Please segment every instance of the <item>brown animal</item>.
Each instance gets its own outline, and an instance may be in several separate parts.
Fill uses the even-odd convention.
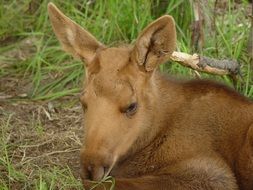
[[[169,79],[158,71],[158,66],[168,60],[176,45],[176,35],[174,22],[172,16],[164,16],[151,23],[139,36],[135,44],[131,47],[107,47],[95,39],[92,35],[61,13],[51,2],[48,7],[50,17],[55,34],[66,51],[84,60],[86,67],[86,78],[83,92],[80,98],[84,110],[85,126],[84,146],[81,153],[81,162],[83,173],[84,185],[89,186],[89,180],[100,180],[109,174],[115,177],[115,190],[190,190],[208,189],[229,190],[239,189],[248,190],[253,190],[253,104],[249,99],[222,85],[206,81],[177,82]]]

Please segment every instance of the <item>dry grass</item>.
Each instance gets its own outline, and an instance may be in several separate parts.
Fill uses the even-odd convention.
[[[81,143],[82,130],[81,123],[81,109],[78,103],[70,99],[66,98],[58,101],[46,103],[46,102],[41,103],[22,102],[10,101],[0,102],[0,126],[2,127],[2,131],[0,135],[1,150],[0,157],[3,161],[0,161],[0,182],[8,182],[8,184],[4,184],[10,189],[25,188],[32,189],[36,187],[37,180],[42,173],[50,171],[54,173],[53,168],[57,168],[58,171],[69,169],[66,175],[71,175],[71,173],[77,178],[72,180],[79,180],[79,151]],[[58,189],[62,185],[61,182],[56,179],[53,189]],[[51,184],[47,180],[45,175],[43,179],[48,184]],[[74,183],[79,183],[78,188],[81,182],[73,182]],[[73,188],[71,184],[67,184],[72,188]],[[70,103],[75,105],[69,106]],[[54,177],[58,178],[58,174]]]

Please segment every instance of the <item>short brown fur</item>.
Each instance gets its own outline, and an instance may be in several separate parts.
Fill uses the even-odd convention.
[[[172,17],[164,16],[151,23],[139,36],[133,47],[121,47],[109,48],[99,42],[90,34],[61,13],[51,2],[48,7],[51,22],[55,33],[65,50],[85,61],[86,65],[86,78],[83,92],[80,99],[84,108],[85,130],[84,146],[81,153],[82,174],[85,187],[90,187],[90,180],[99,180],[109,174],[115,177],[116,181],[115,190],[147,190],[151,189],[162,190],[168,189],[187,190],[213,189],[228,190],[236,189],[253,190],[253,105],[250,100],[227,87],[208,81],[201,81],[177,82],[168,79],[157,70],[158,65],[164,63],[175,49],[176,39],[175,25]]]

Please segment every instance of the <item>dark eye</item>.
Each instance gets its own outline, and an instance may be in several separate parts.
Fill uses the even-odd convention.
[[[85,104],[81,103],[83,111],[86,112],[87,108],[87,104]]]
[[[79,97],[79,102],[81,103],[83,111],[86,112],[87,108],[87,104],[86,104],[84,96],[85,92],[82,92],[80,96]]]
[[[132,103],[124,110],[124,114],[125,112],[127,116],[130,117],[134,115],[136,113],[138,105],[135,101],[134,103]]]

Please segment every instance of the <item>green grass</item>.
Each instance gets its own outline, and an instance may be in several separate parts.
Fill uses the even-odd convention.
[[[0,78],[11,77],[20,80],[27,80],[32,82],[32,88],[29,88],[27,100],[53,100],[69,95],[75,95],[79,92],[82,85],[83,73],[83,64],[62,51],[49,23],[47,11],[47,4],[49,0],[38,1],[32,0],[1,0],[0,5]],[[191,25],[194,19],[192,5],[190,0],[170,0],[166,7],[158,7],[158,0],[151,1],[141,0],[102,0],[98,1],[78,0],[74,1],[70,0],[52,0],[65,14],[92,33],[98,40],[112,47],[115,43],[133,43],[139,33],[148,23],[162,15],[169,14],[173,16],[176,22],[178,45],[178,51],[194,53],[191,43]],[[249,34],[250,22],[245,10],[248,5],[245,0],[235,9],[235,2],[230,0],[227,9],[216,15],[216,22],[212,27],[213,11],[213,0],[209,0],[209,8],[205,5],[204,13],[207,20],[204,29],[205,42],[202,49],[195,52],[218,59],[235,59],[240,62],[242,78],[237,81],[236,89],[241,93],[253,99],[253,77],[250,59],[246,50],[246,46]],[[1,123],[0,144],[0,169],[4,168],[5,173],[0,175],[0,189],[11,189],[12,185],[17,183],[21,184],[22,189],[60,189],[81,189],[80,182],[74,178],[69,169],[53,167],[49,170],[38,167],[32,179],[14,166],[11,153],[14,145],[8,142],[9,131],[13,127],[9,121],[13,118],[9,115]],[[164,72],[189,78],[194,78],[194,72],[176,63],[168,63],[160,67]],[[225,83],[233,87],[232,80],[227,76],[214,76],[200,73],[202,78],[211,78]],[[21,57],[12,55],[25,49],[29,49],[28,55]],[[32,46],[22,45],[24,39],[31,40]]]
[[[3,77],[12,73],[13,75],[18,74],[33,81],[33,87],[29,93],[29,98],[34,99],[56,99],[62,96],[76,94],[79,90],[83,74],[83,67],[82,63],[72,58],[61,50],[59,45],[53,33],[48,19],[47,10],[47,4],[49,1],[42,1],[34,11],[29,13],[28,6],[32,0],[25,0],[21,3],[20,1],[4,2],[0,9],[1,20],[0,21],[0,39],[8,41],[11,41],[5,45],[0,47],[0,54],[15,48],[21,39],[34,37],[35,52],[30,56],[23,60],[8,57],[4,56],[0,56],[0,61],[4,61],[8,65],[13,66],[0,69],[0,76]],[[75,1],[65,0],[64,2],[55,0],[55,4],[68,16],[87,29],[101,41],[106,44],[112,45],[116,42],[131,43],[137,36],[140,31],[150,22],[161,15],[166,14],[172,14],[177,24],[178,40],[178,50],[191,53],[194,52],[191,47],[191,25],[194,18],[191,1],[175,0],[169,1],[169,4],[163,12],[156,11],[156,15],[151,15],[152,10],[157,9],[157,0],[152,3],[143,0],[135,1],[128,0],[124,1],[116,0],[100,1],[90,4],[85,1]],[[233,10],[234,1],[230,1],[228,9],[221,14],[216,16],[216,24],[213,30],[210,25],[211,19],[207,23],[204,29],[205,41],[203,48],[197,52],[209,57],[221,58],[236,59],[241,63],[242,69],[243,81],[239,81],[237,88],[240,92],[252,98],[252,80],[249,65],[250,60],[246,51],[246,45],[248,37],[250,24],[249,20],[246,16],[244,10],[247,5],[246,2],[240,5],[240,10]],[[169,64],[161,66],[164,71],[173,74],[193,77],[193,73],[190,69],[184,68],[176,64]],[[231,85],[231,82],[228,77],[216,77],[217,80],[225,81]],[[209,8],[205,13],[207,18],[213,18],[212,12]],[[211,77],[209,76],[203,74],[203,77]],[[212,8],[212,0],[209,7]]]

